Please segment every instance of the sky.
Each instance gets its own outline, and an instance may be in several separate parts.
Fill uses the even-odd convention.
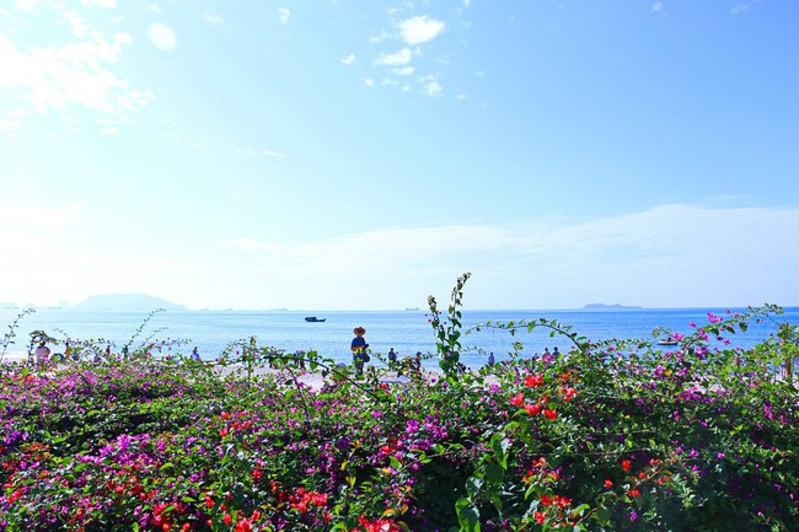
[[[473,0],[410,1],[172,0],[4,0],[0,12],[0,302],[41,305],[76,304],[93,294],[144,293],[192,308],[378,310],[426,307],[428,293],[445,303],[459,274],[472,272],[463,300],[466,309],[569,309],[595,302],[661,308],[799,304],[799,205],[799,3],[792,0],[746,0],[621,2]]]

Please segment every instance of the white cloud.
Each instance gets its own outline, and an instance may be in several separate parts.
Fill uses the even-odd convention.
[[[391,34],[384,30],[381,30],[380,34],[370,36],[369,40],[370,44],[374,44],[382,42],[387,40],[391,38]]]
[[[215,25],[221,24],[224,20],[222,17],[215,13],[211,13],[206,11],[203,18],[206,22],[210,24]]]
[[[739,3],[735,5],[729,10],[729,14],[732,16],[741,15],[739,14],[745,13],[749,9],[747,5],[743,3]]]
[[[148,29],[148,37],[151,43],[156,47],[164,51],[171,51],[175,49],[177,45],[177,37],[173,30],[168,25],[161,23],[152,23]]]
[[[289,9],[284,7],[280,7],[278,9],[279,21],[281,25],[286,24],[288,23],[290,19],[291,13]]]
[[[249,237],[237,237],[225,243],[226,246],[252,251],[279,253],[284,250],[284,246],[278,243],[270,242],[258,242]]]
[[[423,92],[428,96],[432,97],[436,97],[443,96],[443,88],[437,80],[432,76],[424,76],[419,80],[423,87]]]
[[[15,5],[19,10],[26,11],[32,10],[40,5],[40,0],[16,0]]]
[[[340,60],[341,63],[347,65],[347,66],[351,66],[355,64],[356,58],[355,54],[351,53],[346,56],[345,58]]]
[[[98,7],[108,9],[116,7],[116,0],[81,0],[81,4],[86,7]]]
[[[393,54],[381,54],[373,63],[376,65],[399,66],[408,64],[412,60],[414,53],[408,48],[405,48]]]
[[[64,207],[52,208],[36,206],[21,206],[8,204],[0,206],[0,225],[5,228],[16,227],[26,228],[59,229],[66,227],[72,222],[76,214],[82,210],[82,205],[74,204]]]
[[[127,80],[117,77],[111,69],[112,65],[119,62],[125,49],[132,41],[130,34],[119,32],[109,37],[89,24],[75,11],[67,11],[60,14],[71,33],[71,38],[62,43],[57,42],[43,47],[30,44],[20,49],[7,35],[0,35],[0,54],[4,66],[0,71],[0,94],[8,101],[17,101],[23,106],[30,105],[37,113],[45,113],[53,109],[63,109],[69,106],[78,106],[119,116],[138,110],[152,99],[152,93],[132,88]]]
[[[445,25],[443,22],[433,19],[426,15],[422,16],[418,16],[400,21],[398,25],[400,30],[401,36],[404,42],[409,45],[413,45],[425,43],[432,40],[444,31]]]
[[[651,7],[652,11],[659,12],[661,12],[663,8],[663,4],[659,1],[656,1],[652,3]]]
[[[374,87],[376,84],[375,80],[372,78],[365,78],[364,81],[365,86]]]
[[[407,76],[413,74],[413,73],[415,69],[413,66],[405,66],[407,67],[402,67],[393,69],[393,72],[398,75],[403,76]]]
[[[161,10],[158,4],[152,3],[154,4],[150,4],[147,8],[147,11],[155,13],[161,13]]]
[[[115,127],[110,127],[106,128],[102,128],[98,131],[102,134],[107,135],[117,134],[119,130]]]
[[[23,123],[23,118],[28,115],[28,111],[24,108],[19,108],[17,109],[7,111],[0,116],[0,131],[10,132],[19,128]]]

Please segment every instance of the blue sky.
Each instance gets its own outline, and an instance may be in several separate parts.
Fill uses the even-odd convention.
[[[659,307],[799,304],[799,70],[797,66],[799,4],[790,0],[613,2],[541,1],[222,1],[8,0],[0,9],[0,301],[50,305],[103,293],[149,293],[193,308],[392,309],[424,305],[430,292],[445,301],[458,274],[472,271],[465,299],[467,308],[574,308],[597,302]]]

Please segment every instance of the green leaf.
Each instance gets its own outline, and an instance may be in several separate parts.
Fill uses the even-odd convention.
[[[480,532],[479,513],[478,509],[472,506],[469,500],[465,498],[461,498],[456,502],[455,507],[461,532]]]
[[[485,477],[486,481],[496,484],[501,483],[504,478],[505,474],[505,470],[497,464],[489,464],[486,468]]]

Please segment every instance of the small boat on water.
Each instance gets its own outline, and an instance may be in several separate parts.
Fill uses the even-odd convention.
[[[306,322],[325,322],[327,318],[319,318],[315,316],[308,316],[304,318]]]
[[[671,337],[667,337],[669,338],[665,338],[658,340],[657,345],[664,346],[674,346],[678,345],[679,342],[675,339]]]

